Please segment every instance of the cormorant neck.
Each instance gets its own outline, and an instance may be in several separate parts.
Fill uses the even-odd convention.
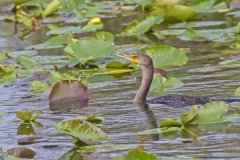
[[[148,66],[141,69],[142,71],[142,80],[141,85],[133,101],[135,103],[146,103],[146,99],[148,92],[150,88],[153,77],[154,71],[153,65],[152,64]]]

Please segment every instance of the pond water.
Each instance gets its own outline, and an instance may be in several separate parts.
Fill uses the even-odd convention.
[[[180,113],[186,112],[191,106],[179,107],[169,106],[161,104],[156,104],[147,106],[138,106],[132,103],[132,99],[136,93],[141,81],[140,72],[136,72],[128,75],[108,76],[98,76],[90,78],[92,82],[88,89],[91,97],[87,106],[80,109],[67,112],[54,112],[49,110],[48,99],[49,92],[41,93],[33,93],[29,91],[29,81],[23,81],[7,86],[0,86],[0,147],[4,150],[18,146],[17,139],[21,137],[17,135],[17,130],[20,124],[19,120],[14,116],[16,111],[30,110],[35,109],[43,112],[36,121],[43,123],[43,128],[34,127],[37,135],[42,137],[46,141],[25,146],[37,152],[35,159],[40,159],[55,160],[65,156],[73,148],[72,139],[64,135],[59,133],[54,129],[48,126],[52,125],[63,119],[93,114],[106,118],[101,125],[102,130],[108,134],[108,140],[102,143],[110,147],[91,153],[87,153],[85,159],[106,160],[116,156],[129,149],[144,146],[145,151],[156,155],[163,159],[208,159],[212,158],[221,159],[240,159],[240,120],[228,123],[210,125],[202,127],[203,132],[199,132],[199,142],[194,142],[191,137],[182,136],[175,138],[167,138],[157,134],[142,136],[137,135],[136,133],[148,129],[156,128],[162,119],[168,117],[177,119]],[[181,88],[168,91],[163,94],[172,95],[184,95],[203,96],[211,98],[234,98],[234,91],[240,84],[240,80],[239,67],[219,65],[220,59],[227,58],[232,54],[228,52],[229,43],[199,42],[184,42],[174,39],[167,39],[163,42],[151,42],[151,45],[156,44],[168,44],[180,48],[190,48],[191,52],[188,54],[190,59],[186,66],[168,68],[169,73],[183,81],[185,85]],[[24,41],[19,40],[17,36],[13,35],[14,27],[12,23],[0,22],[0,30],[5,32],[0,32],[0,49],[13,51],[17,50],[21,50],[28,46],[42,42],[46,39],[45,31],[38,31],[32,34]],[[122,29],[123,25],[132,19],[131,15],[117,18],[108,18],[104,19],[105,29],[111,32],[116,32]],[[135,43],[140,45],[139,41],[124,39],[117,40],[122,44]],[[57,53],[57,51],[47,50],[41,50],[38,55]],[[240,113],[239,108],[231,108],[230,111],[234,113]],[[216,14],[211,20],[216,20],[221,19]],[[114,151],[114,147],[120,150]],[[117,27],[116,24],[122,24]]]

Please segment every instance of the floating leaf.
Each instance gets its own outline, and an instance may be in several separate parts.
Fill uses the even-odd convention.
[[[146,18],[139,21],[138,20],[134,20],[134,21],[130,23],[124,31],[125,34],[130,35],[135,35],[144,33],[151,29],[151,28],[153,25],[161,23],[163,21],[163,17],[162,15],[158,16],[160,15],[156,16],[150,16]]]
[[[86,121],[93,123],[100,123],[104,120],[103,119],[102,117],[98,117],[94,115],[89,115],[86,119]]]
[[[192,18],[196,15],[195,11],[190,7],[182,5],[169,5],[167,6],[163,6],[157,7],[159,6],[154,7],[154,9],[151,14],[151,15],[155,16],[153,15],[157,15],[161,14],[164,15],[164,19],[167,20],[186,20]]]
[[[153,155],[143,151],[136,150],[132,150],[127,154],[122,156],[118,156],[112,159],[113,160],[159,160],[159,158]]]
[[[30,69],[38,65],[37,61],[31,58],[24,55],[18,55],[17,57],[17,61],[21,64],[28,69]]]
[[[240,87],[239,87],[235,90],[234,95],[239,97],[240,95]]]
[[[65,44],[66,44],[71,41],[71,40],[73,37],[72,33],[68,33],[63,35],[58,35],[51,38],[43,43],[27,47],[26,49],[45,49],[56,48],[61,47]]]
[[[173,119],[169,118],[165,118],[162,122],[161,120],[160,127],[160,128],[164,127],[168,127],[166,128],[171,127],[180,127],[182,124],[179,122]]]
[[[100,75],[109,75],[120,74],[124,74],[129,73],[135,71],[131,69],[115,69],[113,70],[107,70],[103,72],[97,73]]]
[[[164,45],[161,45],[157,46],[151,46],[146,50],[142,50],[142,52],[144,52],[152,58],[154,67],[159,68],[167,66],[175,65],[176,66],[180,66],[186,64],[189,58],[188,57],[184,52],[176,48],[169,46]]]
[[[46,17],[51,15],[58,10],[60,6],[60,2],[57,0],[53,0],[46,8],[44,11],[42,15],[44,16],[42,17]]]
[[[199,108],[197,112],[197,118],[192,122],[193,124],[195,120],[197,122],[195,123],[202,124],[211,123],[222,122],[223,120],[224,115],[227,111],[229,107],[227,103],[217,101],[213,101],[206,104]]]
[[[27,148],[23,147],[14,147],[16,148],[12,148],[8,150],[7,149],[7,154],[9,155],[4,155],[8,157],[5,158],[10,159],[12,159],[12,158],[7,156],[10,155],[14,157],[13,158],[14,159],[15,158],[21,158],[32,159],[36,154],[35,152]]]
[[[198,110],[197,106],[193,105],[190,110],[186,113],[180,114],[180,120],[183,125],[186,125],[191,123],[192,125],[195,117],[196,119]]]
[[[105,41],[114,42],[115,37],[114,36],[114,35],[108,32],[102,31],[100,32],[98,32],[91,36],[91,39],[101,40]]]
[[[154,74],[153,80],[151,85],[150,92],[153,93],[160,93],[170,89],[178,88],[183,86],[184,85],[183,82],[173,77],[166,79],[168,78],[163,77],[158,74]]]
[[[191,41],[197,39],[198,36],[196,32],[194,32],[196,31],[191,28],[187,28],[189,29],[186,29],[180,38],[182,40]]]
[[[201,21],[197,22],[197,21],[195,22],[191,22],[185,23],[187,22],[182,23],[178,23],[171,26],[168,28],[175,29],[186,29],[190,27],[190,28],[194,28],[209,27],[215,27],[220,26],[227,23],[225,22],[227,21]]]
[[[30,89],[32,92],[41,93],[39,92],[44,92],[50,89],[50,86],[46,83],[39,81],[33,81],[30,87]]]
[[[3,76],[0,80],[0,83],[3,84],[9,84],[16,80],[17,76],[16,78],[16,73],[14,72],[7,74]]]
[[[17,112],[16,113],[16,117],[22,120],[26,123],[29,123],[30,121],[34,121],[39,115],[41,112],[36,112],[34,115],[34,111],[19,111]]]
[[[77,60],[82,64],[84,64],[89,60],[93,60],[99,58],[105,58],[108,56],[112,55],[114,52],[114,46],[111,42],[99,40],[84,40],[73,43],[71,43],[63,50],[68,53],[69,53],[70,50],[70,54],[74,54],[77,56]]]
[[[84,26],[83,25],[82,31],[89,32],[94,32],[94,31],[102,29],[104,27],[102,23],[98,24],[88,24]]]
[[[51,86],[53,86],[58,82],[64,78],[62,76],[59,72],[55,71],[50,71],[50,82]]]
[[[197,12],[205,12],[211,9],[213,6],[215,2],[215,0],[193,0],[192,3],[192,8]]]
[[[80,81],[76,80],[61,80],[54,85],[50,93],[49,98],[49,105],[51,110],[56,111],[64,111],[64,110],[68,111],[72,109],[78,109],[83,106],[87,106],[86,105],[89,99],[89,97],[87,89]]]
[[[129,63],[123,63],[116,61],[115,61],[108,63],[106,66],[106,68],[119,69],[123,68],[127,68],[129,65]]]
[[[106,133],[105,133],[99,128],[92,124],[93,123],[88,122],[81,118],[74,118],[70,119],[64,120],[56,124],[54,127],[61,132],[65,133],[76,138],[78,138],[82,141],[87,142],[91,141],[92,142],[96,142],[101,141],[106,139],[107,137]]]
[[[66,34],[70,32],[70,33],[74,34],[78,33],[82,33],[82,30],[80,26],[68,26],[64,27],[55,29],[52,30],[47,32],[46,34],[49,35],[57,35]]]

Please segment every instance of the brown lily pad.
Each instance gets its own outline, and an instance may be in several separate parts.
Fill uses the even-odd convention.
[[[69,111],[73,109],[77,109],[81,107],[86,106],[89,99],[89,95],[88,92],[87,87],[83,85],[80,81],[76,80],[62,80],[55,84],[52,89],[49,96],[49,105],[51,110],[56,111]]]
[[[49,141],[46,139],[41,139],[44,137],[38,136],[29,136],[27,137],[22,137],[18,139],[18,144],[23,145],[32,144],[37,143]]]
[[[29,158],[29,159],[33,158],[36,154],[35,152],[30,149],[23,147],[14,147],[16,148],[12,148],[8,150],[7,149],[7,154],[10,155],[14,156],[18,158]]]

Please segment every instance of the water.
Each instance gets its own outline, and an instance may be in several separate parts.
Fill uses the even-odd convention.
[[[17,135],[17,129],[20,124],[19,120],[15,116],[15,112],[35,109],[43,112],[36,121],[43,123],[43,128],[34,127],[37,135],[41,136],[47,141],[25,146],[37,152],[35,159],[43,159],[54,160],[64,156],[73,148],[72,140],[69,137],[59,133],[52,128],[47,127],[58,122],[63,119],[94,114],[105,118],[101,126],[102,130],[108,134],[108,140],[102,143],[106,146],[110,144],[119,148],[119,152],[111,149],[85,154],[85,159],[106,160],[132,148],[144,146],[145,150],[158,156],[163,159],[208,159],[212,158],[219,159],[240,159],[240,129],[239,120],[233,122],[215,125],[203,126],[199,134],[199,142],[197,143],[190,138],[183,135],[171,138],[166,138],[161,135],[153,134],[155,135],[139,136],[135,134],[138,132],[155,128],[163,118],[169,117],[177,119],[180,113],[186,112],[189,108],[189,106],[178,108],[160,104],[148,105],[150,107],[133,105],[132,100],[140,83],[140,73],[137,72],[131,75],[96,77],[92,78],[93,82],[89,89],[91,99],[86,107],[66,113],[56,113],[49,110],[48,101],[48,92],[36,94],[29,92],[29,81],[23,82],[0,88],[0,123],[0,146],[5,151],[10,148],[18,146],[17,139],[21,137]],[[240,85],[240,80],[239,67],[219,65],[220,58],[225,58],[230,55],[223,52],[223,48],[227,48],[229,44],[208,42],[198,43],[183,42],[169,39],[164,43],[178,47],[191,49],[190,59],[187,65],[180,67],[173,67],[168,69],[171,75],[175,76],[182,80],[185,84],[182,88],[171,90],[165,93],[169,95],[178,94],[184,95],[205,96],[212,98],[233,98],[235,89]],[[0,22],[0,28],[6,31],[0,33],[0,49],[5,50],[18,50],[30,45],[42,42],[45,38],[45,33],[39,31],[31,35],[27,40],[21,41],[15,36],[13,36],[13,27],[11,23]],[[106,19],[106,30],[110,30],[114,26],[111,22],[111,19]],[[235,113],[239,113],[239,108],[231,108],[231,112]],[[124,18],[113,19],[121,25]],[[118,40],[123,43],[128,43],[128,41]],[[40,55],[43,54],[48,51],[43,50]],[[155,42],[155,44],[162,44],[162,42]],[[125,17],[128,21],[130,17]]]

